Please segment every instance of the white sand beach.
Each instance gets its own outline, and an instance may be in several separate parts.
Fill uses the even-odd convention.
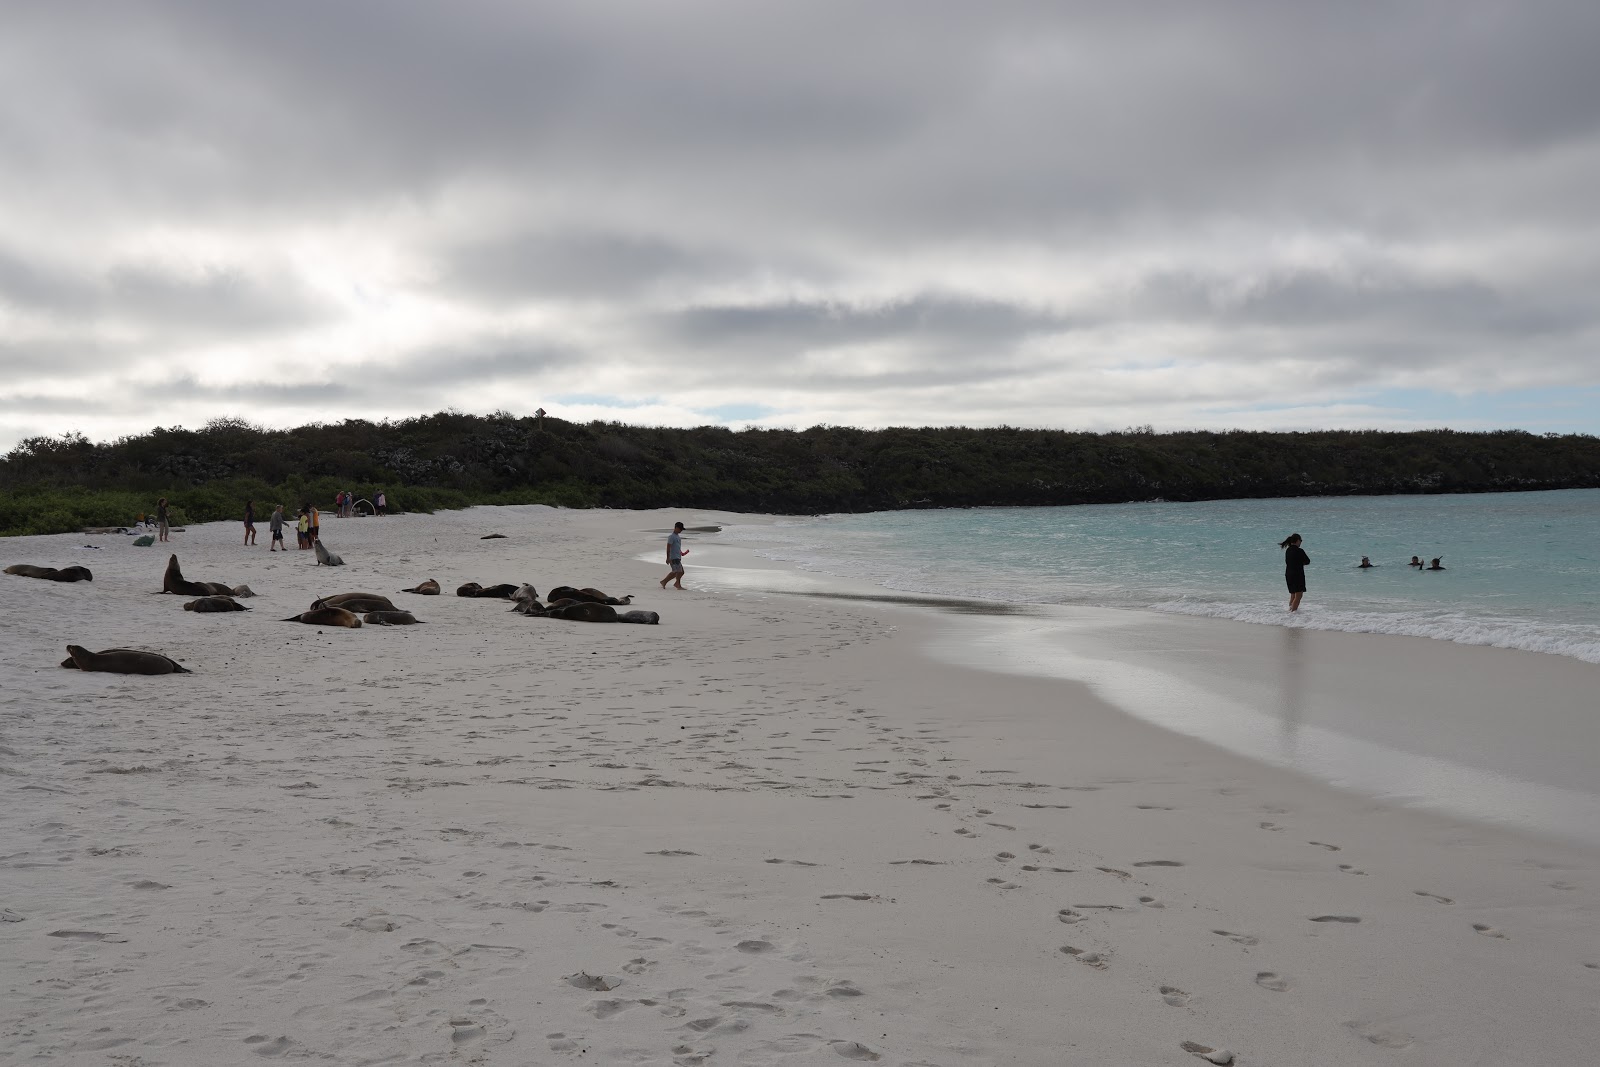
[[[697,580],[700,540],[689,538],[687,591],[659,591],[657,551],[669,524],[762,521],[707,512],[576,512],[530,507],[323,521],[324,540],[349,566],[316,568],[310,552],[242,548],[237,523],[196,526],[148,549],[119,536],[26,537],[0,541],[3,564],[89,565],[95,581],[71,585],[0,575],[0,919],[0,1063],[159,1065],[257,1062],[551,1064],[1177,1065],[1204,1062],[1184,1047],[1226,1050],[1239,1065],[1577,1065],[1600,1059],[1600,855],[1590,846],[1376,801],[1125,715],[1080,682],[969,666],[948,648],[985,621],[881,601],[792,595]],[[595,586],[662,614],[661,626],[592,625],[510,615],[506,602],[453,597],[464,581]],[[1308,674],[1325,700],[1355,648],[1361,700],[1433,641],[1305,633]],[[1547,667],[1567,698],[1600,670],[1530,653],[1451,648],[1451,671],[1487,670],[1537,701]],[[348,630],[280,622],[321,595],[355,590],[386,594],[426,625]],[[61,670],[66,644],[161,650],[195,673],[151,678]],[[190,579],[251,585],[249,612],[195,615],[158,590],[169,549]],[[438,598],[398,593],[426,577],[445,587]]]

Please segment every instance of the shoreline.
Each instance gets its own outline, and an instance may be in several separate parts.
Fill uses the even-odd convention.
[[[930,639],[927,655],[985,671],[1078,681],[1126,714],[1271,766],[1288,768],[1330,785],[1401,807],[1428,810],[1600,848],[1600,795],[1594,791],[1600,724],[1592,714],[1592,692],[1600,677],[1600,667],[1567,657],[1404,635],[1381,635],[1285,625],[1264,632],[1262,624],[1133,608],[1104,608],[920,594],[794,567],[737,544],[717,549],[731,558],[710,568],[727,587],[990,617]],[[1523,706],[1520,717],[1506,716],[1504,708]],[[1538,706],[1526,706],[1526,697],[1537,691]]]
[[[236,524],[194,528],[173,546],[190,578],[249,582],[253,612],[197,617],[153,591],[166,556],[133,549],[96,559],[94,588],[10,578],[1,790],[7,884],[0,965],[8,1062],[138,1056],[145,1063],[238,1062],[246,1052],[356,1062],[603,1063],[1190,1064],[1184,1040],[1233,1050],[1239,1064],[1577,1063],[1590,1054],[1600,955],[1584,935],[1600,905],[1600,859],[1590,850],[1357,797],[1124,715],[1084,683],[976,670],[925,650],[965,620],[889,604],[698,587],[701,539],[689,540],[687,593],[654,590],[661,526],[722,521],[715,511],[576,513],[528,507],[323,524],[330,547],[351,564],[337,572],[235,546]],[[593,626],[509,616],[504,604],[449,597],[457,582],[593,583],[663,615],[661,627]],[[402,598],[428,625],[333,632],[272,621],[335,589],[394,590],[436,576],[446,596]],[[83,675],[54,667],[63,641],[158,646],[197,671],[176,679]],[[5,562],[61,563],[73,539],[33,538]]]

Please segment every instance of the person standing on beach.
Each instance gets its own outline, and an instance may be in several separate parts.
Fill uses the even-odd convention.
[[[669,573],[659,583],[664,590],[669,582],[673,582],[676,589],[682,590],[684,588],[681,583],[684,573],[682,558],[690,550],[682,548],[681,535],[685,527],[681,521],[674,524],[673,532],[668,536],[666,544],[666,557]]]
[[[309,528],[309,505],[303,505],[299,513],[297,521],[297,536],[298,548],[303,550],[310,547]]]
[[[310,508],[309,543],[314,544],[318,541],[320,534],[320,518],[319,511],[314,504],[309,506]]]
[[[253,501],[247,500],[244,516],[244,526],[245,534],[244,545],[249,546],[256,544],[255,515],[253,505]]]
[[[283,532],[284,518],[282,504],[276,504],[269,520],[269,526],[271,534],[269,551],[277,551],[281,547],[286,552],[286,546],[283,541]]]
[[[169,511],[167,498],[163,497],[158,499],[156,510],[156,524],[158,529],[159,541],[166,543],[169,539]]]
[[[1285,575],[1289,593],[1289,611],[1297,612],[1306,589],[1304,567],[1312,561],[1301,547],[1302,539],[1298,533],[1293,533],[1277,546],[1285,550]]]
[[[386,514],[386,494],[381,490],[379,490],[374,501],[376,514],[381,517]]]

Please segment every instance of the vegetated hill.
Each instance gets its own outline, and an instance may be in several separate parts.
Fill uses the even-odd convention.
[[[1061,504],[1288,496],[1506,491],[1600,486],[1600,440],[1590,435],[1535,435],[1520,431],[1150,432],[1093,433],[1009,428],[894,428],[872,431],[823,425],[804,430],[661,428],[450,412],[392,422],[353,421],[270,431],[236,419],[216,419],[201,430],[161,429],[100,445],[76,435],[26,440],[0,461],[0,533],[49,532],[127,523],[165,494],[186,522],[238,517],[248,497],[264,518],[269,503],[329,505],[340,488],[368,498],[383,487],[393,511],[459,507],[474,503],[546,503],[578,507],[646,508],[680,506],[777,513],[814,513],[924,507]]]

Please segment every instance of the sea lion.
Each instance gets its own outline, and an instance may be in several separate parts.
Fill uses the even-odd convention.
[[[232,595],[232,588],[221,583],[193,581],[186,580],[181,571],[176,554],[171,554],[164,576],[162,592],[192,597],[202,597],[216,595]]]
[[[422,620],[418,620],[411,612],[402,610],[379,610],[366,613],[362,618],[365,623],[373,625],[408,625],[421,624]]]
[[[326,549],[322,542],[318,539],[313,542],[317,565],[336,566],[341,566],[345,565],[342,558]]]
[[[209,596],[194,600],[184,605],[184,610],[203,613],[241,611],[251,610],[248,607],[239,603],[229,596]]]
[[[248,598],[256,596],[246,583],[232,588],[231,595],[237,598]]]
[[[62,667],[70,667],[86,671],[149,675],[162,675],[172,673],[193,673],[166,656],[156,653],[120,648],[109,649],[96,653],[76,645],[67,645],[69,659],[62,663]]]
[[[414,587],[401,590],[403,592],[412,593],[422,595],[439,595],[441,590],[438,581],[431,579],[427,579]]]
[[[19,564],[6,567],[4,573],[60,582],[93,581],[92,574],[88,568],[76,565],[63,568],[44,567],[26,564]]]
[[[597,589],[587,587],[581,589],[569,586],[559,586],[549,592],[549,600],[566,599],[584,602],[618,605],[626,605],[631,603],[632,595],[621,598],[612,597]]]
[[[487,587],[482,586],[475,582],[470,582],[458,587],[456,596],[461,597],[511,599],[514,593],[518,590],[519,586],[515,584],[505,583]]]
[[[323,606],[309,610],[299,615],[282,620],[314,625],[338,626],[350,628],[359,628],[362,620],[353,612],[341,607]]]
[[[526,616],[544,616],[547,612],[547,608],[536,600],[516,600],[510,611]]]
[[[547,617],[573,621],[596,622],[618,622],[618,614],[615,609],[609,605],[590,602],[572,602],[564,605],[549,608],[546,612]]]
[[[651,625],[659,624],[659,615],[656,611],[636,610],[619,613],[616,621],[620,623],[631,623]]]
[[[362,592],[349,592],[316,599],[311,606],[312,610],[323,607],[341,607],[353,612],[382,611],[397,610],[395,605],[384,595]]]

